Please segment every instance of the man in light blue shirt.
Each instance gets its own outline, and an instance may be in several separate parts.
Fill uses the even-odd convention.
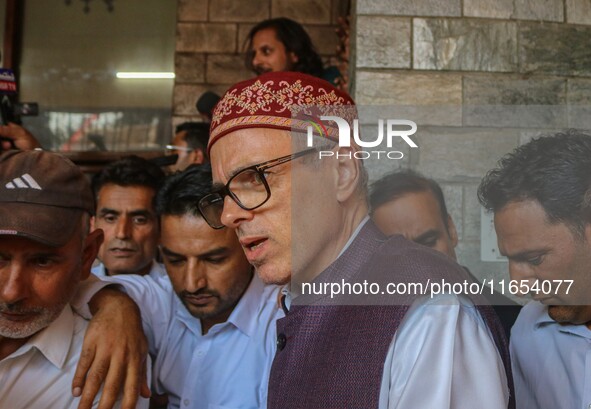
[[[199,213],[197,203],[211,189],[211,173],[208,167],[193,167],[168,178],[156,197],[156,206],[161,222],[161,249],[168,276],[155,279],[149,276],[121,275],[104,279],[122,284],[140,308],[153,359],[153,393],[168,394],[168,408],[260,408],[266,406],[268,378],[275,349],[275,320],[284,315],[277,303],[279,287],[265,285],[253,274],[253,270],[246,259],[234,231],[226,228],[215,230],[208,225]]]
[[[159,223],[154,209],[153,200],[165,177],[164,173],[157,165],[137,156],[131,156],[112,163],[93,177],[92,183],[95,199],[95,214],[91,220],[92,229],[103,229],[105,239],[97,257],[102,263],[92,269],[92,273],[98,276],[125,274],[150,275],[154,278],[165,274],[164,270],[154,259],[157,252],[159,233]]]
[[[512,330],[511,347],[517,407],[521,409],[578,409],[591,407],[591,233],[591,136],[571,131],[550,136],[539,138],[519,147],[500,161],[499,167],[489,172],[479,187],[479,199],[487,209],[493,211],[500,253],[508,257],[513,288],[529,294],[534,300],[523,308]]]

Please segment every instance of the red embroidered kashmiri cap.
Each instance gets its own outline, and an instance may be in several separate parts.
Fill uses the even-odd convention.
[[[318,129],[320,115],[344,117],[349,124],[356,115],[355,103],[349,95],[322,79],[298,72],[270,72],[249,80],[235,84],[226,92],[213,110],[208,147],[208,155],[214,143],[223,136],[238,129],[253,128],[267,128],[306,132],[311,125]],[[338,128],[335,123],[329,124],[322,125],[324,136],[338,141]]]

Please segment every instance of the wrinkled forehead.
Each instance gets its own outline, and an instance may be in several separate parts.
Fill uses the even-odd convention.
[[[210,154],[210,159],[212,168],[213,180],[216,183],[225,183],[229,177],[241,169],[280,157],[292,153],[292,139],[290,131],[277,129],[261,128],[247,128],[234,131],[226,135],[212,146]]]

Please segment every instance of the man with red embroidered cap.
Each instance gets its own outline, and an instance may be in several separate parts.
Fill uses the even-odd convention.
[[[325,127],[321,138],[310,135],[310,118],[336,116],[350,120],[355,114],[354,103],[349,96],[323,81],[301,73],[271,73],[233,85],[214,109],[209,146],[215,190],[200,201],[200,209],[212,227],[228,226],[235,229],[247,257],[265,283],[290,284],[282,303],[288,315],[277,322],[277,352],[270,374],[268,408],[283,408],[498,408],[515,407],[510,398],[512,385],[506,340],[499,322],[489,306],[474,305],[478,300],[456,295],[443,295],[439,297],[342,296],[302,293],[305,284],[325,286],[393,281],[412,283],[434,279],[460,282],[466,277],[462,269],[443,255],[407,241],[399,236],[386,239],[369,219],[366,198],[366,176],[362,161],[353,159],[358,146],[338,146],[334,141],[338,133],[335,127]],[[317,148],[308,148],[310,138]]]
[[[118,397],[119,388],[124,384],[131,389],[132,381],[124,379],[125,369],[107,358],[107,366],[99,368],[93,364],[88,374],[87,384],[95,384],[76,392],[77,398],[70,392],[79,361],[85,332],[89,324],[71,309],[71,303],[79,283],[87,277],[103,238],[101,229],[89,234],[89,219],[94,206],[89,182],[79,169],[68,160],[52,153],[37,151],[22,152],[14,150],[0,155],[0,378],[1,407],[10,408],[75,408],[98,407],[100,398],[102,407],[122,406],[128,408],[135,407],[136,391],[131,391],[124,404]],[[138,308],[124,294],[114,295],[115,290],[102,289],[103,299],[117,304],[116,315],[105,315],[94,308],[104,346],[110,340],[107,328],[116,321],[126,323],[117,330],[118,341],[125,340],[127,335],[126,328],[141,333]],[[86,359],[100,361],[102,348],[86,352]],[[125,348],[137,348],[140,356],[142,337],[131,345],[122,343],[127,354],[136,355]],[[105,392],[94,397],[107,371],[109,375]],[[112,356],[119,357],[123,350],[107,346]],[[116,369],[117,374],[111,373],[108,368]],[[147,401],[143,401],[141,407],[147,407]]]

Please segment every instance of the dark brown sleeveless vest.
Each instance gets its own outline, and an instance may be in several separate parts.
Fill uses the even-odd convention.
[[[277,351],[270,374],[268,409],[304,408],[311,409],[378,408],[380,390],[385,358],[394,335],[414,298],[390,296],[352,297],[330,299],[320,295],[301,295],[295,299],[287,316],[277,322]],[[426,282],[430,280],[462,281],[468,277],[462,268],[446,256],[414,244],[398,236],[386,239],[369,220],[344,254],[316,278],[315,282],[375,282],[384,284],[388,282]],[[504,363],[511,394],[510,409],[514,408],[512,379],[507,341],[500,322],[490,306],[478,304],[478,309],[490,329]]]

